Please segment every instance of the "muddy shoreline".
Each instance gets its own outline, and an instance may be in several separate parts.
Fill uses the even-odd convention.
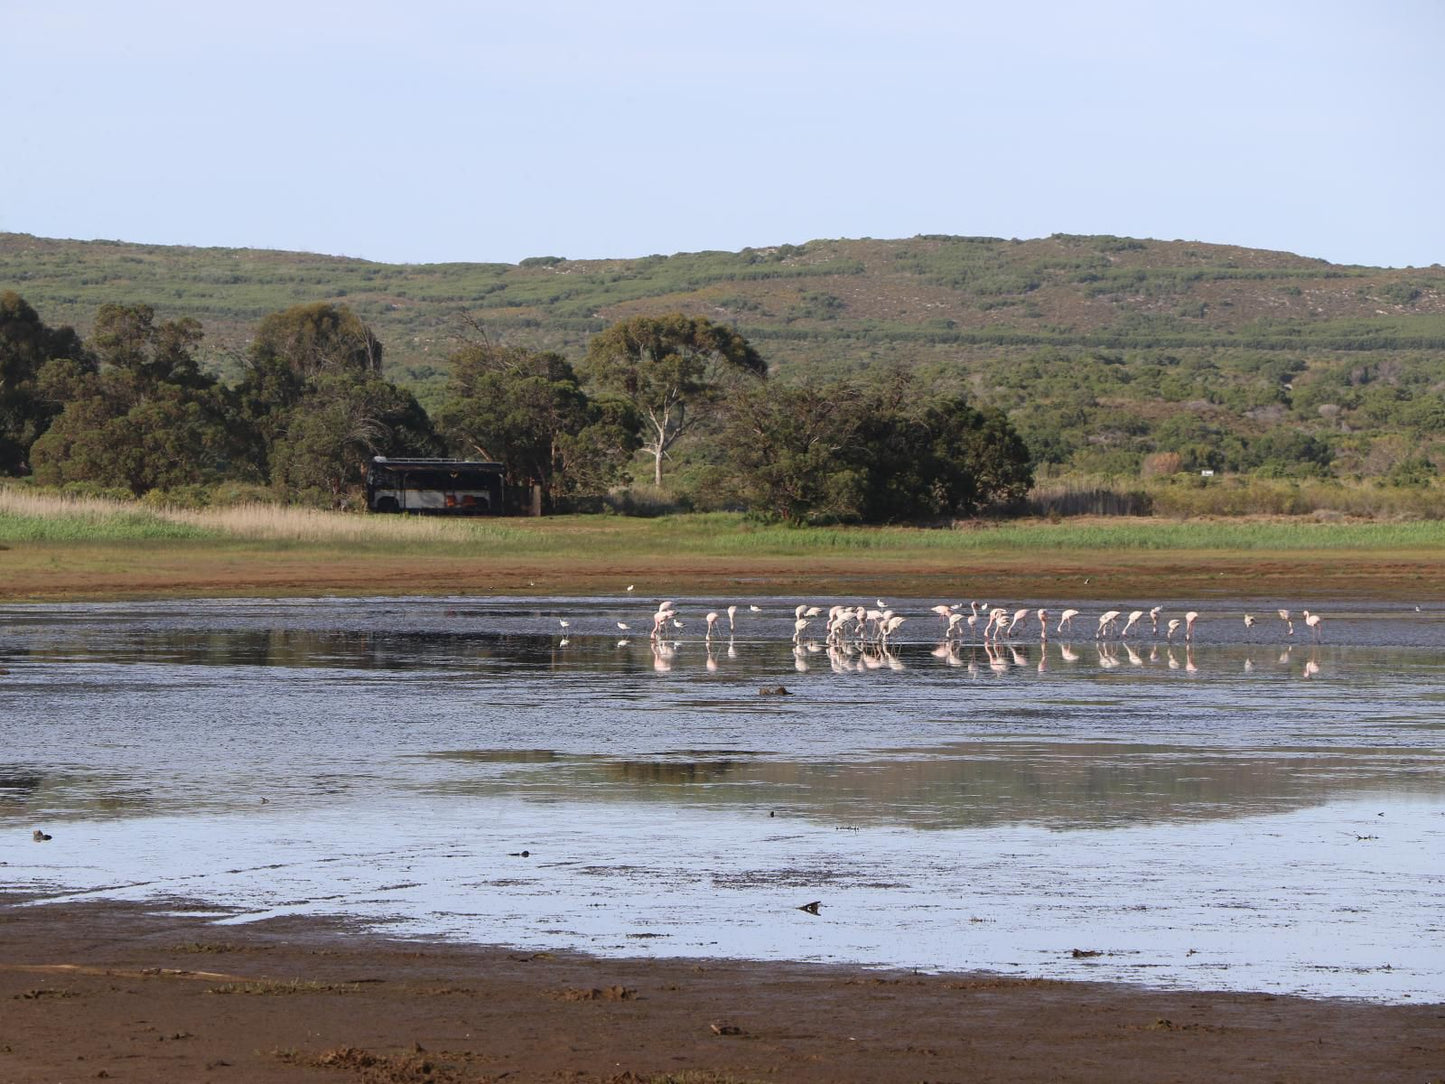
[[[878,555],[726,558],[654,553],[639,554],[630,564],[596,556],[462,557],[453,555],[215,547],[76,544],[17,547],[0,552],[0,602],[30,602],[242,597],[461,595],[491,596],[622,595],[632,585],[639,599],[683,594],[743,597],[822,594],[836,597],[1071,599],[1083,597],[1205,601],[1216,598],[1445,602],[1445,556],[1428,552],[1314,552],[1277,555],[1263,552],[1140,552],[971,555],[967,560]]]
[[[1148,1081],[1428,1081],[1445,1079],[1445,1006],[1387,1006],[1246,994],[1153,991],[1117,985],[722,961],[620,960],[386,939],[321,918],[284,918],[244,925],[221,925],[182,904],[158,910],[120,903],[22,905],[14,895],[0,902],[0,1079],[11,1082],[101,1079],[160,1081],[509,1081],[874,1082],[993,1080]]]

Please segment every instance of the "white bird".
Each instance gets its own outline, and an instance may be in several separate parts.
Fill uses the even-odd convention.
[[[564,635],[559,641],[559,646],[569,646],[570,640]]]
[[[1178,629],[1181,624],[1181,619],[1170,619],[1167,624],[1167,634],[1166,639],[1172,643],[1172,637]]]
[[[706,634],[705,639],[710,642],[714,628],[720,616],[716,611],[710,611],[706,616]]]
[[[1133,628],[1144,615],[1145,611],[1141,610],[1135,610],[1130,613],[1121,634],[1122,637],[1126,637]]]
[[[1277,610],[1278,616],[1287,624],[1287,635],[1293,636],[1294,632],[1290,611],[1282,608]]]
[[[1026,608],[1020,608],[1014,613],[1005,633],[1006,636],[1012,635],[1014,627],[1021,621],[1027,617],[1030,611]]]
[[[1185,614],[1185,623],[1186,641],[1192,641],[1193,627],[1200,614],[1196,611],[1190,611]]]
[[[876,604],[879,610],[886,610],[889,606],[881,599],[877,599]]]
[[[570,627],[570,623],[565,619],[559,619],[559,624],[563,629]]]
[[[735,605],[729,605],[726,610],[729,622],[729,627],[730,633],[734,631],[735,627],[735,615],[738,607]]]
[[[1246,628],[1252,628],[1255,623],[1254,615],[1246,613],[1243,618],[1243,623]]]
[[[754,604],[750,604],[749,607],[750,612],[757,613],[763,612],[760,606]]]
[[[628,631],[630,628],[629,624],[619,621],[616,624],[617,628],[624,631]]]
[[[1149,616],[1151,620],[1152,632],[1157,635],[1158,629],[1158,618],[1162,610],[1162,606],[1154,606],[1149,611]]]
[[[1302,613],[1305,623],[1313,631],[1314,639],[1318,642],[1321,637],[1320,629],[1321,615],[1314,614],[1307,610],[1303,610]]]
[[[803,632],[809,623],[809,619],[799,616],[794,623],[794,640],[795,644],[799,642]]]
[[[635,584],[629,584],[626,589],[627,592],[633,592],[635,589]]]
[[[1072,632],[1072,619],[1079,614],[1079,610],[1070,608],[1072,609],[1065,609],[1062,613],[1056,631],[1061,633],[1066,624]]]
[[[1098,621],[1098,629],[1096,633],[1096,639],[1102,636],[1106,629],[1111,629],[1114,624],[1121,615],[1121,611],[1115,610],[1110,610],[1101,615]]]

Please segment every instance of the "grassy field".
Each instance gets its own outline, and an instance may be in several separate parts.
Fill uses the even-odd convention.
[[[1185,599],[1206,597],[1445,599],[1445,523],[1320,523],[1304,520],[1217,520],[1100,519],[972,525],[948,529],[880,528],[794,529],[760,525],[726,514],[638,518],[599,516],[495,520],[457,520],[341,514],[263,505],[196,511],[54,497],[0,488],[0,599],[33,599],[185,596],[622,593],[632,584],[641,598],[695,592],[737,595],[799,594],[1041,598],[1110,597]]]

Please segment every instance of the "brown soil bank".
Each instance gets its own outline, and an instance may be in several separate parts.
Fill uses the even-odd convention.
[[[1445,552],[1317,551],[1285,554],[1190,551],[1036,554],[988,553],[959,558],[878,554],[779,557],[689,556],[652,552],[622,561],[614,555],[462,556],[447,553],[354,551],[326,546],[295,548],[226,545],[113,543],[18,545],[0,551],[0,601],[115,598],[443,594],[496,595],[622,594],[630,583],[643,599],[698,592],[740,597],[813,593],[844,597],[1034,599],[1119,598],[1204,601],[1213,598],[1254,598],[1308,601],[1362,599],[1420,602],[1445,600]]]
[[[184,914],[155,917],[132,906],[97,904],[20,907],[0,909],[0,1080],[17,1084],[74,1080],[451,1082],[456,1081],[688,1082],[1147,1081],[1445,1081],[1445,1006],[1391,1006],[1217,993],[1160,993],[1118,986],[723,962],[611,960],[384,941],[303,919],[221,928]]]

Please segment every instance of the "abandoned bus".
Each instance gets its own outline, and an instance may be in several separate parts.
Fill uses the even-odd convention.
[[[405,512],[449,515],[473,515],[502,514],[504,467],[500,463],[442,459],[394,459],[378,456],[373,459],[366,476],[365,488],[368,508],[374,512]]]

